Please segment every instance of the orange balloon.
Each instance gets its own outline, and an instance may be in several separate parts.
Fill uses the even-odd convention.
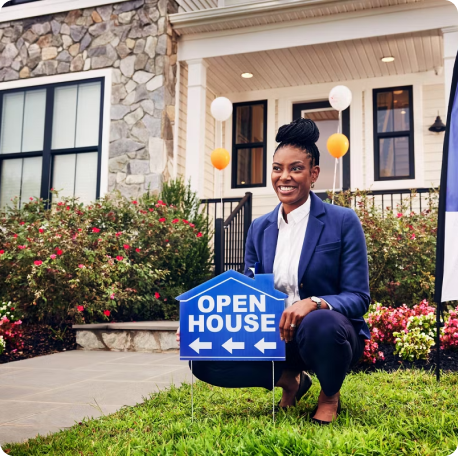
[[[327,147],[329,152],[333,157],[338,159],[342,157],[346,154],[349,149],[349,141],[346,136],[342,134],[337,133],[330,136],[327,142]]]
[[[226,168],[230,161],[230,155],[228,151],[226,149],[222,148],[217,148],[212,152],[211,157],[211,161],[214,167],[219,170],[224,170],[222,169]]]

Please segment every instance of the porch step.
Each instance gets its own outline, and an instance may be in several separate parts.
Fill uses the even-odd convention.
[[[72,327],[76,332],[77,349],[87,350],[130,352],[176,352],[179,348],[176,338],[176,332],[179,326],[179,321],[147,321],[143,322],[109,323],[74,325]]]

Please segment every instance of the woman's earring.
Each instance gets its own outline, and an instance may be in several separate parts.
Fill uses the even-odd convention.
[[[316,187],[315,186],[315,182],[312,182],[311,187],[312,188]]]

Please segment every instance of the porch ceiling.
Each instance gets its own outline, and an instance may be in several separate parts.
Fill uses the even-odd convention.
[[[443,39],[441,30],[432,30],[422,32],[374,37],[368,39],[337,42],[244,54],[239,54],[208,58],[208,83],[216,93],[229,93],[306,85],[330,82],[349,81],[377,77],[406,74],[436,70],[443,66]],[[381,58],[385,56],[395,56],[395,61],[391,63],[382,63]],[[242,79],[241,74],[249,71],[255,76],[250,79]]]

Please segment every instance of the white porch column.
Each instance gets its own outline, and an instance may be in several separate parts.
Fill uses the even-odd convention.
[[[458,49],[458,27],[448,27],[443,29],[442,29],[444,41],[444,66],[445,88],[445,93],[446,109],[448,109],[450,93],[451,89],[453,74],[454,66],[457,55]]]
[[[187,109],[186,159],[186,183],[191,177],[191,186],[192,190],[197,192],[198,196],[202,197],[204,188],[205,139],[206,105],[206,75],[208,64],[202,59],[187,60],[188,70],[188,86]]]

